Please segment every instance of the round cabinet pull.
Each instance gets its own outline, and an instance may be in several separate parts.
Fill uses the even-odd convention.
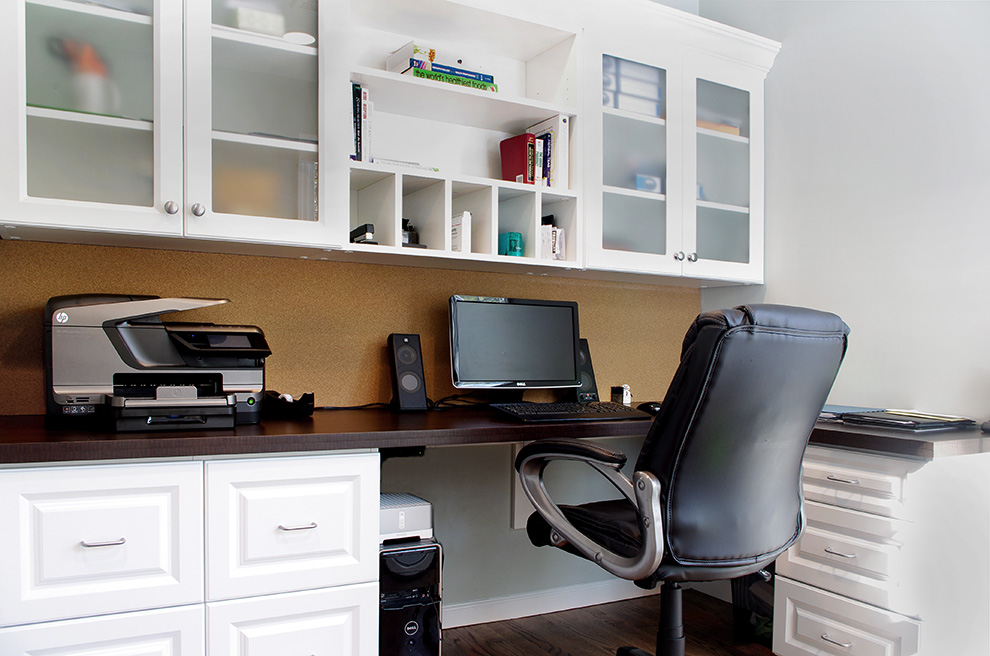
[[[674,259],[678,261],[682,261],[686,258],[684,252],[679,251],[679,252],[673,254]]]
[[[846,649],[853,647],[853,643],[849,642],[840,642],[829,638],[827,634],[822,634],[821,639],[832,644],[839,646]]]
[[[827,480],[851,485],[860,485],[860,481],[857,479],[846,479],[831,475],[827,475]]]
[[[177,213],[179,209],[179,204],[175,201],[169,200],[164,205],[164,211],[168,214],[173,215]]]
[[[856,554],[849,554],[836,551],[828,547],[824,548],[824,550],[827,553],[836,556],[847,559],[852,559],[856,558]]]
[[[98,542],[91,542],[81,541],[80,546],[87,548],[95,548],[113,546],[118,546],[126,543],[125,537],[121,537],[120,539],[112,541]]]
[[[698,257],[697,253],[690,253],[687,257],[688,261],[691,262],[697,262],[698,258]]]
[[[317,523],[313,522],[306,525],[292,526],[288,526],[278,525],[278,529],[282,531],[288,531],[311,530],[317,528]]]
[[[206,210],[205,206],[199,203],[192,204],[191,210],[194,215],[198,217],[205,215]]]

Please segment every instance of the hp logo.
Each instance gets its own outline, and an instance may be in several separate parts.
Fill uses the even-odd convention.
[[[69,319],[68,314],[64,311],[59,311],[54,317],[56,322],[60,324],[65,324]]]

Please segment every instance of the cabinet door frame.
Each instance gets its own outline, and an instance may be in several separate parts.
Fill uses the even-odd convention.
[[[334,20],[335,13],[330,0],[317,0],[318,22],[317,60],[318,72],[317,108],[318,124],[318,143],[316,147],[316,160],[319,164],[318,207],[318,220],[314,221],[221,213],[213,209],[213,36],[212,3],[204,0],[184,0],[186,17],[185,56],[188,62],[185,92],[185,133],[184,137],[186,202],[183,208],[185,219],[184,234],[189,237],[247,243],[305,246],[337,250],[343,242],[345,220],[338,216],[343,205],[338,197],[328,193],[326,180],[333,172],[327,164],[330,151],[327,142],[336,139],[342,130],[334,124],[327,111],[331,91],[336,90],[341,98],[343,92],[332,83],[328,72],[340,65],[333,61],[331,53],[337,49],[333,44],[329,23]],[[192,208],[196,204],[204,206],[205,213],[197,217]]]
[[[170,214],[163,209],[168,200],[182,205],[181,149],[182,133],[182,7],[173,0],[153,0],[152,24],[153,40],[153,81],[154,205],[147,207],[99,202],[32,197],[27,194],[27,143],[26,16],[29,0],[18,0],[4,6],[0,23],[0,55],[6,63],[0,69],[0,85],[5,91],[0,97],[0,141],[11,146],[0,151],[0,211],[3,215],[5,234],[16,238],[18,226],[36,226],[71,230],[107,232],[134,235],[179,236],[182,230],[181,212]],[[80,122],[114,125],[114,120],[80,115]],[[111,11],[79,5],[71,10],[87,13],[105,14]]]
[[[587,83],[582,124],[585,135],[584,166],[585,224],[586,228],[585,247],[587,268],[680,276],[682,272],[682,262],[674,257],[681,250],[683,202],[680,191],[682,187],[680,167],[675,164],[681,159],[682,146],[681,55],[652,41],[646,42],[629,39],[612,47],[593,35],[585,39],[584,58]],[[653,66],[665,70],[666,114],[664,125],[666,136],[666,174],[665,215],[666,253],[656,254],[603,248],[604,218],[604,127],[605,113],[601,99],[602,62],[605,55]]]
[[[699,55],[686,62],[683,79],[685,128],[683,148],[683,182],[684,213],[683,250],[690,255],[698,253],[697,234],[698,212],[699,203],[697,199],[698,135],[695,119],[697,115],[697,84],[702,80],[745,91],[749,96],[749,128],[748,155],[749,177],[748,246],[749,262],[737,262],[687,258],[684,267],[684,276],[728,280],[761,284],[764,278],[765,146],[764,85],[765,71],[736,62],[727,63],[723,60],[709,55]]]

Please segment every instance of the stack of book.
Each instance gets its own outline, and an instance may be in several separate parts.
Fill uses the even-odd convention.
[[[368,89],[360,84],[352,82],[352,111],[353,133],[353,146],[350,158],[356,161],[373,162],[371,147],[371,122],[373,111],[373,104],[370,100]]]
[[[390,55],[386,61],[386,71],[487,91],[497,92],[498,88],[492,75],[461,67],[461,60],[456,58],[448,58],[447,61],[454,61],[456,65],[438,62],[436,49],[427,47],[415,42],[410,42]]]
[[[569,131],[569,117],[561,115],[557,115],[529,127],[525,133],[500,141],[501,176],[504,180],[557,188],[567,188],[569,175],[568,153]]]

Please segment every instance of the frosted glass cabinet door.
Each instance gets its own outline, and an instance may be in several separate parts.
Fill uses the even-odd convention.
[[[667,130],[667,73],[665,69],[610,55],[602,55],[602,195],[600,245],[603,259],[613,261],[612,267],[655,270],[657,261],[664,260],[680,229],[680,218],[670,216],[667,200],[668,139]]]
[[[318,244],[326,241],[326,230],[319,213],[319,9],[321,1],[273,0],[263,3],[232,3],[225,0],[186,0],[187,60],[197,65],[187,69],[186,187],[188,191],[187,235],[241,238],[253,241]]]
[[[762,131],[763,121],[761,95],[752,92],[760,83],[732,79],[730,83],[711,81],[703,72],[692,79],[694,88],[689,100],[694,103],[695,135],[688,138],[686,151],[688,166],[685,195],[694,199],[693,224],[685,229],[686,275],[747,280],[761,283],[763,272],[763,206]]]
[[[6,221],[130,232],[176,234],[181,231],[181,100],[181,8],[172,0],[115,0],[84,2],[80,0],[12,0],[0,10],[0,36],[5,64],[0,80],[6,90],[0,103],[0,129],[11,136],[2,156],[0,196]],[[164,99],[156,109],[156,96]]]

